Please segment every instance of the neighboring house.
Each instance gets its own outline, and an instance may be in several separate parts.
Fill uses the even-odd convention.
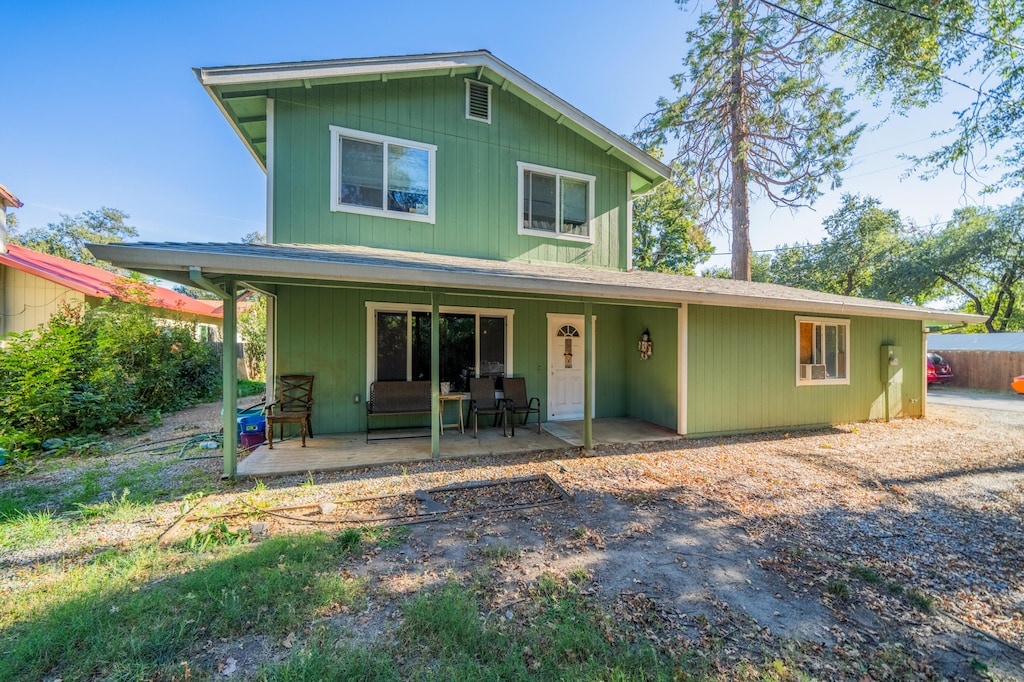
[[[1012,392],[1011,384],[1015,377],[1024,374],[1024,332],[964,334],[954,333],[928,335],[928,351],[937,353],[952,366],[954,377],[947,383],[955,387]]]
[[[522,376],[541,401],[545,421],[632,416],[694,436],[813,426],[924,413],[924,320],[960,324],[980,317],[762,284],[632,271],[632,201],[668,179],[671,169],[484,50],[472,52],[196,69],[198,78],[267,176],[267,245],[146,243],[91,246],[97,256],[127,268],[206,287],[225,296],[225,329],[234,326],[231,294],[244,285],[269,293],[268,375],[316,374],[315,433],[356,432],[365,428],[365,397],[372,382],[432,379],[435,404],[440,381],[461,389],[468,375]],[[226,444],[225,471],[234,474],[233,446]],[[233,391],[226,391],[225,415],[234,415]],[[438,422],[433,419],[433,453],[439,453]]]
[[[49,321],[50,317],[64,304],[77,305],[84,303],[94,306],[111,296],[124,297],[126,284],[139,289],[139,285],[101,268],[34,251],[20,246],[8,244],[0,254],[0,337],[9,333],[30,331]],[[165,288],[142,284],[140,292],[157,319],[197,321],[212,336],[221,323],[221,302],[196,300]]]

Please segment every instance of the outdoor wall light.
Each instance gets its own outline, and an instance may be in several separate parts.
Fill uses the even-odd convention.
[[[648,329],[645,329],[641,336],[638,346],[641,360],[649,359],[653,353],[653,343]]]

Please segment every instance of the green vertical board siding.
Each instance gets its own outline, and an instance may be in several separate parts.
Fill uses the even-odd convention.
[[[889,344],[903,347],[903,383],[890,392],[892,416],[920,416],[922,411],[921,322],[860,317],[850,317],[850,385],[796,386],[796,313],[790,312],[690,305],[688,321],[689,341],[687,372],[688,408],[688,434],[697,435],[832,424],[884,418],[884,391],[881,375],[880,346]]]
[[[638,308],[626,309],[625,323],[619,334],[625,342],[624,373],[626,382],[627,416],[652,422],[676,430],[678,422],[678,309]],[[643,330],[649,330],[654,345],[652,356],[645,360],[641,359],[638,346]]]
[[[277,354],[278,374],[311,373],[315,375],[314,433],[356,432],[365,430],[367,301],[430,305],[430,293],[403,291],[280,285],[278,289]],[[675,427],[675,364],[674,353],[676,311],[595,304],[595,410],[597,418],[631,416]],[[530,396],[539,398],[545,415],[547,403],[547,313],[582,315],[583,303],[495,296],[468,296],[454,292],[440,292],[439,306],[512,310],[512,375],[525,378]],[[649,325],[658,345],[654,358],[638,371],[636,347],[640,324]],[[374,427],[425,424],[425,418],[377,419]],[[352,401],[358,393],[361,402]]]
[[[274,238],[277,243],[348,244],[504,260],[523,260],[625,270],[629,248],[625,206],[626,166],[535,108],[496,86],[492,90],[492,124],[466,120],[464,78],[433,77],[280,90],[275,95],[273,193]],[[330,211],[331,125],[436,145],[436,224]],[[520,161],[596,176],[594,243],[518,235],[518,165]]]

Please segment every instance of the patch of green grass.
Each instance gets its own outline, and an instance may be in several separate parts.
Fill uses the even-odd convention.
[[[357,680],[371,682],[399,681],[407,679],[400,675],[396,662],[389,653],[376,649],[339,646],[335,644],[333,634],[329,629],[320,627],[310,636],[303,649],[283,663],[264,665],[255,678],[261,682],[305,682],[315,680]]]
[[[0,520],[8,516],[42,506],[48,503],[54,503],[60,497],[61,489],[55,486],[23,485],[0,492]]]
[[[246,397],[265,394],[265,382],[248,380],[238,380],[237,385],[237,397]]]
[[[18,594],[0,616],[0,679],[38,679],[60,677],[67,679],[169,679],[196,643],[211,638],[235,638],[256,633],[278,637],[343,608],[360,608],[367,590],[363,580],[338,571],[336,566],[351,556],[331,536],[318,533],[299,537],[273,537],[259,544],[216,547],[201,555],[149,547],[127,552],[108,552],[90,564],[74,567],[47,585]]]
[[[831,595],[837,598],[842,599],[848,598],[851,594],[851,590],[849,584],[844,580],[833,578],[827,581],[826,586],[826,592]]]
[[[99,468],[87,470],[77,479],[73,485],[78,489],[66,498],[66,504],[71,507],[92,503],[102,492],[101,478],[102,474]]]
[[[98,518],[105,518],[115,521],[129,521],[138,516],[142,510],[149,507],[130,498],[131,492],[128,488],[124,488],[119,496],[115,493],[111,493],[110,499],[91,504],[77,504],[77,512],[81,518],[86,520]]]
[[[359,529],[362,539],[366,542],[378,545],[384,548],[394,547],[403,543],[409,536],[412,533],[408,526],[365,526]]]
[[[880,574],[873,568],[859,565],[855,565],[851,570],[854,575],[868,583],[873,584],[881,584],[883,580]]]
[[[935,612],[935,604],[933,598],[917,590],[907,590],[906,595],[909,602],[922,611],[929,613]]]
[[[479,547],[477,551],[480,556],[485,559],[493,565],[500,564],[507,560],[515,559],[520,556],[520,550],[504,543],[496,543],[498,544],[487,545]]]
[[[0,515],[0,548],[6,551],[14,551],[29,548],[49,540],[57,536],[62,526],[52,511],[43,510],[31,512],[16,511]]]
[[[417,595],[406,604],[396,651],[421,652],[420,656],[404,657],[399,667],[402,679],[476,680],[481,679],[525,680],[677,680],[685,662],[651,646],[629,641],[624,633],[610,632],[614,625],[597,606],[583,599],[574,590],[558,590],[547,598],[530,602],[525,612],[508,621],[500,622],[481,619],[480,606],[471,592],[453,582],[439,589]],[[396,656],[384,649],[383,660],[396,660]]]

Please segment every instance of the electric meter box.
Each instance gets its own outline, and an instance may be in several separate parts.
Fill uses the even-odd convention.
[[[903,360],[902,347],[893,345],[882,345],[880,351],[880,359],[881,379],[883,383],[890,384],[895,383],[900,384],[903,380],[903,368],[902,364]]]

